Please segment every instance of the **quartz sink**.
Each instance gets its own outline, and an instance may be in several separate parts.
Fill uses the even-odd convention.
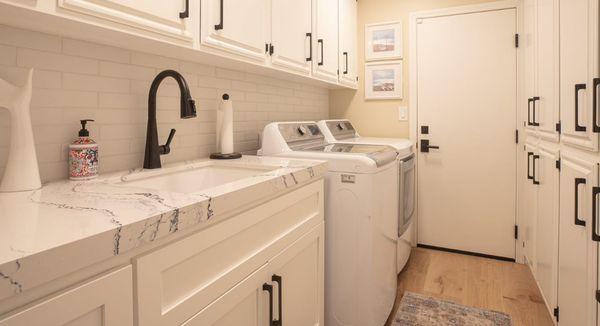
[[[158,189],[164,191],[183,193],[198,193],[208,189],[221,186],[260,174],[275,170],[275,167],[255,166],[244,164],[237,164],[233,162],[209,161],[194,166],[166,168],[154,170],[143,170],[122,177],[118,183],[128,186],[153,189]]]

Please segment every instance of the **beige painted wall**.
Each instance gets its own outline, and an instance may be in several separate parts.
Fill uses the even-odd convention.
[[[398,110],[400,106],[408,106],[408,82],[409,52],[408,17],[411,12],[496,1],[494,0],[358,0],[358,49],[359,85],[357,91],[347,90],[336,90],[330,92],[330,118],[350,118],[362,136],[392,137],[409,137],[408,121],[399,121]],[[403,38],[403,90],[404,98],[400,100],[374,100],[364,101],[364,24],[402,20]]]

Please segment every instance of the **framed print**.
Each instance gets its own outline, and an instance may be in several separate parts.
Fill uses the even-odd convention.
[[[393,59],[402,59],[402,29],[401,22],[396,22],[369,24],[365,25],[365,55],[366,61]]]
[[[394,61],[392,62],[387,62],[365,63],[365,99],[369,100],[380,99],[402,99],[402,61]]]

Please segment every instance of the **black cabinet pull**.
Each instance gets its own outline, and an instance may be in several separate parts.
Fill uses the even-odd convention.
[[[262,289],[264,290],[262,291],[267,291],[269,295],[269,326],[275,326],[273,320],[273,289],[272,285],[268,284],[269,283],[264,283]]]
[[[532,152],[528,152],[527,155],[527,179],[532,181],[533,177],[530,173],[530,167],[531,157],[535,154]]]
[[[597,232],[597,198],[599,193],[600,195],[600,187],[593,187],[592,190],[592,240],[598,242],[600,242],[600,236]]]
[[[600,126],[597,121],[598,107],[598,88],[600,85],[600,78],[594,78],[593,81],[593,132],[598,133],[600,133]]]
[[[536,161],[541,157],[538,155],[533,155],[533,162],[532,177],[533,183],[534,185],[538,185],[540,184],[539,180],[536,180]]]
[[[190,17],[189,16],[189,0],[185,0],[185,9],[184,11],[179,13],[179,17],[182,19]]]
[[[528,98],[527,110],[527,125],[529,126],[533,126],[533,124],[531,120],[531,103],[533,102],[533,98]]]
[[[533,105],[532,108],[532,126],[538,126],[540,125],[538,121],[537,123],[536,116],[536,102],[540,100],[540,99],[541,98],[536,96],[532,98]]]
[[[318,39],[318,41],[317,41],[320,45],[320,51],[321,57],[319,62],[318,63],[319,66],[322,66],[324,63],[324,46],[323,39]]]
[[[575,87],[575,106],[574,110],[575,116],[575,131],[584,132],[586,131],[586,127],[584,126],[579,125],[579,91],[587,89],[586,88],[586,84],[576,84]]]
[[[312,33],[306,33],[306,37],[310,38],[309,39],[309,57],[305,59],[308,62],[312,61],[313,44],[312,43]]]
[[[587,224],[584,220],[579,219],[579,185],[584,184],[586,184],[586,179],[584,178],[575,178],[575,191],[574,212],[574,221],[575,225],[584,226]]]
[[[224,15],[224,0],[220,0],[220,20],[219,24],[218,24],[214,26],[215,30],[222,30],[224,27],[223,19]]]
[[[343,54],[345,57],[345,71],[344,69],[343,74],[348,74],[348,52],[343,52]]]
[[[272,281],[277,283],[278,285],[278,319],[273,321],[273,325],[278,326],[282,326],[282,300],[283,302],[282,293],[282,277],[278,275],[274,274],[272,277]]]

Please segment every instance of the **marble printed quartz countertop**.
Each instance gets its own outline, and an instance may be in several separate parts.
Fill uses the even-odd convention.
[[[134,249],[182,230],[194,227],[263,198],[275,195],[295,186],[322,176],[326,170],[325,162],[267,157],[245,156],[239,160],[229,161],[219,161],[219,164],[263,168],[266,172],[193,194],[177,193],[130,186],[117,183],[137,173],[148,173],[137,170],[103,176],[93,181],[81,182],[63,181],[46,184],[40,190],[24,193],[0,194],[0,300],[22,292],[59,277]],[[210,160],[199,160],[164,166],[163,170],[182,170],[198,168],[210,164]]]

